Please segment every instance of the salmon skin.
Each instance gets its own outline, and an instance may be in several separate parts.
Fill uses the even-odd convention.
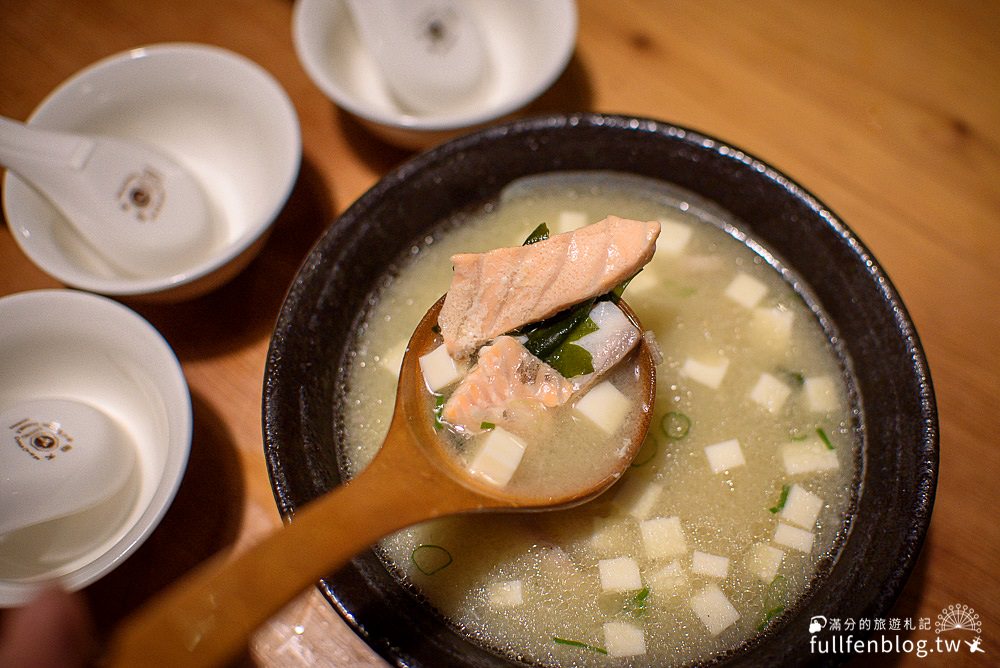
[[[571,306],[606,293],[638,272],[652,257],[661,226],[657,221],[641,222],[610,215],[602,221],[528,245],[497,249],[482,253],[456,254],[451,259],[454,269],[453,278],[437,321],[448,352],[454,359],[466,359],[486,342],[527,324],[543,320]]]
[[[443,408],[441,419],[462,433],[473,434],[485,431],[484,423],[512,428],[519,432],[518,423],[529,423],[536,417],[534,408],[551,408],[567,402],[575,390],[573,384],[553,368],[530,353],[521,343],[511,336],[500,336],[491,344],[481,348],[475,365],[448,399]]]

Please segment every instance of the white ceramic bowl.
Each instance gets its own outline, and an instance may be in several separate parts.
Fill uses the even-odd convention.
[[[335,103],[358,118],[364,125],[389,142],[413,149],[425,148],[458,134],[503,118],[524,107],[548,89],[563,72],[574,51],[577,29],[577,10],[574,0],[551,0],[528,2],[510,2],[506,0],[462,0],[465,7],[477,22],[482,33],[491,67],[483,93],[473,104],[442,114],[418,115],[406,112],[394,101],[385,86],[377,65],[362,45],[347,7],[341,0],[296,0],[293,17],[293,39],[299,59],[313,82]]]
[[[30,399],[61,398],[87,403],[118,422],[136,449],[136,467],[124,489],[93,509],[0,536],[0,607],[20,605],[35,593],[40,583],[58,580],[66,589],[77,590],[107,574],[138,548],[158,524],[175,496],[187,464],[192,434],[192,411],[189,391],[178,360],[162,336],[134,311],[108,298],[73,290],[42,290],[19,293],[0,300],[0,411],[12,410]],[[25,416],[26,420],[54,420],[57,416]],[[0,445],[14,447],[8,432]],[[5,492],[0,485],[0,503]]]
[[[142,140],[159,147],[198,175],[209,199],[219,231],[211,253],[182,270],[166,276],[134,277],[118,273],[89,248],[49,202],[15,175],[7,173],[3,189],[5,214],[17,243],[36,265],[66,285],[108,295],[153,297],[166,300],[189,298],[213,289],[238,273],[259,251],[274,220],[288,198],[300,167],[301,139],[297,115],[287,95],[271,75],[247,58],[219,48],[192,44],[165,44],[139,48],[104,59],[74,75],[50,94],[32,114],[28,124],[41,128],[102,134]]]

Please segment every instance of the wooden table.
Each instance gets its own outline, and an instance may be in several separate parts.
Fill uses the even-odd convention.
[[[941,418],[941,473],[933,524],[917,566],[892,616],[934,619],[950,603],[970,605],[981,616],[983,653],[920,658],[904,653],[874,657],[904,665],[986,665],[1000,660],[1000,531],[995,513],[1000,472],[1000,302],[1000,6],[996,2],[952,0],[694,2],[581,0],[578,48],[567,72],[533,110],[593,110],[647,115],[687,125],[727,140],[774,164],[813,191],[843,217],[876,254],[906,301],[930,360]],[[152,538],[118,570],[85,592],[103,633],[151,595],[218,550],[240,550],[280,523],[266,475],[260,427],[261,380],[268,341],[283,295],[299,263],[325,226],[381,176],[410,155],[380,142],[335,108],[309,80],[292,51],[289,0],[6,0],[0,22],[0,114],[23,120],[51,89],[77,70],[108,54],[166,40],[207,42],[247,55],[272,73],[288,91],[300,116],[304,145],[302,175],[261,256],[230,284],[194,302],[137,309],[162,331],[179,356],[192,390],[196,424],[189,468],[175,503]],[[244,660],[257,665],[384,666],[314,592],[307,592],[259,631]],[[0,295],[60,285],[24,259],[5,224],[0,230]],[[934,641],[934,632],[916,630],[905,637]]]

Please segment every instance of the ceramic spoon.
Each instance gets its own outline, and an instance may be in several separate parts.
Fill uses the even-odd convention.
[[[649,346],[642,340],[637,349],[641,380],[642,420],[625,454],[598,484],[584,486],[560,496],[540,498],[515,495],[473,477],[448,454],[434,430],[418,359],[436,344],[434,326],[444,298],[428,311],[413,334],[403,359],[393,416],[384,444],[371,463],[354,479],[307,504],[291,518],[288,525],[232,560],[209,562],[124,623],[110,645],[109,665],[209,666],[221,664],[245,647],[250,634],[296,595],[345,564],[357,553],[391,532],[422,521],[446,515],[483,510],[546,510],[574,505],[594,498],[618,479],[627,468],[645,439],[655,393],[655,367]],[[638,324],[634,314],[620,301],[627,314]]]
[[[473,97],[485,79],[487,63],[483,39],[464,2],[444,0],[346,0],[363,44],[375,60],[388,87],[397,99],[407,110],[418,113],[436,113],[459,107]]]
[[[0,116],[0,164],[30,184],[51,202],[94,251],[117,270],[134,276],[169,275],[190,267],[210,250],[213,237],[213,223],[206,197],[194,176],[177,162],[150,146],[137,142],[102,136],[91,136],[38,129]]]
[[[81,512],[106,500],[123,488],[135,465],[135,452],[130,440],[116,422],[104,413],[82,402],[66,399],[38,399],[20,403],[0,412],[0,425],[4,430],[0,436],[0,490],[3,494],[3,502],[0,506],[0,536],[27,527]]]

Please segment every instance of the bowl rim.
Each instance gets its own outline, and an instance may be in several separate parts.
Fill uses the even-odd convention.
[[[382,178],[332,223],[306,258],[286,294],[269,347],[265,371],[262,417],[265,455],[276,503],[283,517],[292,521],[299,500],[288,470],[283,470],[282,431],[296,419],[282,404],[282,365],[294,357],[289,341],[294,340],[296,308],[308,308],[309,289],[336,265],[337,244],[348,242],[347,234],[379,201],[414,178],[479,145],[518,140],[536,149],[541,143],[530,139],[545,132],[602,131],[654,136],[660,141],[676,142],[681,149],[719,161],[741,177],[761,181],[803,210],[829,233],[838,250],[850,255],[864,279],[864,288],[876,295],[879,308],[893,329],[892,341],[900,344],[908,380],[912,385],[914,450],[906,454],[912,466],[913,487],[906,490],[908,516],[900,523],[898,543],[892,544],[894,563],[861,569],[838,559],[854,546],[864,549],[887,538],[862,533],[853,517],[837,560],[830,566],[847,579],[869,577],[878,581],[878,587],[861,587],[857,604],[869,616],[886,612],[899,595],[917,559],[930,522],[937,482],[939,437],[937,411],[929,367],[916,330],[897,290],[866,246],[849,227],[813,194],[767,163],[732,144],[683,126],[643,117],[585,112],[529,117],[494,126],[454,139],[410,159]],[[323,580],[318,587],[351,627],[377,652],[391,662],[423,665],[399,645],[399,638],[379,638],[357,612],[339,598],[358,595],[373,570],[372,553],[361,554],[349,567]],[[753,654],[772,638],[805,637],[804,625],[794,637],[791,625],[803,615],[801,611],[788,611],[761,635],[713,661],[753,665]],[[787,653],[769,658],[782,662],[802,661],[802,657]],[[861,482],[859,505],[871,494],[871,486]],[[300,409],[308,403],[307,390],[299,390]],[[861,461],[865,481],[873,468]],[[866,458],[870,443],[864,440],[861,454]],[[804,599],[816,598],[816,591],[806,591]]]
[[[309,48],[303,36],[303,27],[311,17],[307,12],[312,5],[324,3],[330,0],[296,0],[293,10],[292,29],[294,47],[299,60],[312,82],[336,104],[364,121],[395,130],[424,133],[446,133],[479,126],[492,120],[502,118],[524,107],[551,87],[566,69],[574,53],[579,21],[576,0],[547,0],[561,3],[566,21],[557,34],[555,42],[560,57],[551,61],[544,76],[533,86],[519,89],[519,93],[488,109],[469,110],[456,114],[440,116],[424,116],[403,112],[391,114],[362,103],[328,74],[319,55]]]
[[[69,272],[50,266],[44,257],[39,256],[30,242],[17,233],[12,235],[20,248],[36,266],[66,285],[112,296],[156,295],[196,282],[216,272],[252,247],[270,228],[287,201],[297,180],[302,158],[302,135],[297,113],[288,94],[273,75],[256,62],[241,54],[215,45],[192,42],[163,42],[136,47],[106,56],[75,72],[49,92],[28,116],[25,124],[54,129],[43,121],[49,111],[64,103],[63,99],[94,76],[101,76],[107,71],[142,59],[191,58],[217,63],[259,83],[275,101],[274,114],[290,140],[288,169],[281,190],[276,190],[271,207],[251,223],[243,233],[217,252],[191,268],[165,276],[147,277],[120,276],[108,278],[82,270]],[[2,196],[5,215],[11,223],[12,188],[32,188],[8,169],[3,175]]]
[[[169,343],[151,323],[132,309],[108,297],[73,289],[36,289],[0,297],[0,310],[44,307],[48,309],[55,307],[61,313],[70,313],[74,309],[83,310],[103,325],[115,322],[131,331],[133,339],[144,349],[147,356],[159,362],[150,378],[156,378],[157,388],[170,395],[171,405],[177,409],[167,414],[167,425],[170,437],[161,474],[146,506],[125,533],[105,552],[75,569],[54,578],[70,591],[76,591],[100,579],[116,568],[138,549],[156,529],[169,509],[181,485],[189,458],[193,433],[193,411],[190,391],[179,360]],[[24,603],[37,593],[47,580],[0,580],[0,607]]]

